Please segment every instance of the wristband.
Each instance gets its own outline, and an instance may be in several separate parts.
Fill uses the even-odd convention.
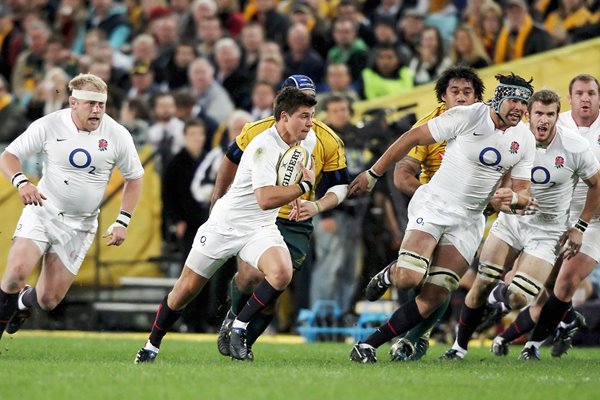
[[[11,179],[11,184],[17,188],[18,189],[19,189],[24,185],[29,182],[28,178],[21,172],[16,172]]]
[[[515,207],[515,209],[518,204],[519,199],[519,195],[515,192],[513,190],[512,195],[511,203],[510,204],[511,208],[513,207]]]
[[[313,203],[317,211],[317,214],[321,213],[321,209],[317,201],[313,201]]]
[[[372,169],[368,169],[367,172],[370,176],[376,179],[382,178],[381,177],[381,175],[376,174]]]
[[[581,219],[578,219],[574,226],[575,229],[582,233],[584,233],[588,227],[589,223]]]
[[[304,180],[297,184],[300,186],[301,194],[304,194],[311,191],[313,187],[313,184],[309,181]]]
[[[131,214],[123,210],[122,209],[117,217],[115,222],[121,225],[126,228],[127,228],[130,222],[131,218]]]

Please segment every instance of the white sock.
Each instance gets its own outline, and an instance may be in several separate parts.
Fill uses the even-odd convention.
[[[28,309],[30,307],[28,307],[24,304],[22,300],[25,293],[32,289],[30,289],[20,293],[20,294],[18,297],[18,308],[20,311]]]
[[[244,322],[240,321],[236,318],[233,323],[232,325],[232,329],[235,328],[240,328],[246,330],[249,323],[250,322]]]
[[[456,350],[463,359],[467,352],[468,351],[459,346],[457,342],[455,341],[456,342],[452,345],[452,349]]]
[[[145,345],[144,348],[145,349],[150,350],[156,353],[158,353],[160,349],[154,346],[150,343],[150,340],[148,340]]]
[[[391,286],[391,281],[390,277],[391,267],[384,272],[383,277],[384,283],[389,286]]]
[[[534,347],[539,350],[543,342],[544,341],[538,341],[540,342],[534,341],[528,341],[524,346],[524,348],[527,348]]]

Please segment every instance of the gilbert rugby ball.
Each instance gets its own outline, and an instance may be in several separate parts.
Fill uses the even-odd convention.
[[[302,178],[303,174],[299,164],[301,162],[306,168],[310,168],[310,155],[307,149],[302,146],[298,145],[289,148],[281,157],[277,166],[277,185],[287,186],[299,183]]]

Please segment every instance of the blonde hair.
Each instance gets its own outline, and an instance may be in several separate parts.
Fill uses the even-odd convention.
[[[85,74],[81,73],[75,77],[70,81],[68,86],[71,91],[76,90],[81,90],[85,84],[89,84],[93,85],[96,89],[102,93],[107,93],[108,88],[106,83],[102,79],[95,75],[87,73]]]
[[[453,63],[456,64],[461,62],[469,64],[473,63],[480,58],[486,61],[490,66],[491,61],[483,45],[472,27],[466,24],[463,24],[455,29],[453,43],[450,49],[449,55]],[[466,33],[471,43],[470,51],[466,54],[459,54],[455,46],[455,39],[457,31],[462,31]]]

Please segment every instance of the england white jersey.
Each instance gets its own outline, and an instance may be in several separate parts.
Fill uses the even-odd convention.
[[[116,165],[125,179],[140,179],[144,173],[130,133],[108,115],[104,115],[98,129],[92,132],[79,131],[72,120],[70,109],[63,109],[41,118],[32,123],[27,130],[10,144],[5,150],[23,160],[37,153],[43,153],[43,164],[42,177],[38,185],[39,191],[47,197],[47,202],[65,216],[76,217],[88,217],[96,215],[113,169]]]
[[[274,224],[278,213],[278,209],[264,210],[259,207],[254,191],[258,188],[275,185],[277,177],[277,164],[283,153],[291,147],[282,140],[274,125],[254,138],[245,149],[232,185],[226,194],[216,202],[209,219],[214,219],[241,230],[252,230],[267,225]],[[311,129],[307,136],[300,144],[306,148],[311,155],[317,142],[315,132]]]
[[[600,160],[600,114],[591,125],[590,127],[578,127],[574,120],[573,120],[571,111],[561,112],[559,116],[558,124],[578,132],[580,137],[586,141],[590,149],[595,156],[597,160]],[[586,199],[588,187],[583,180],[580,179],[575,188],[571,205],[570,218],[573,223],[578,219],[584,206]],[[596,218],[600,215],[596,214]]]
[[[480,213],[487,206],[501,178],[510,169],[513,178],[529,180],[535,154],[535,138],[525,124],[521,123],[504,131],[496,129],[490,114],[490,107],[483,103],[477,103],[472,105],[454,107],[428,122],[428,126],[434,139],[438,141],[447,141],[446,151],[440,168],[428,184],[433,198],[456,209],[464,209]]]
[[[579,178],[588,179],[598,172],[600,165],[589,147],[588,143],[575,132],[562,126],[557,126],[557,132],[555,137],[547,148],[537,148],[531,175],[532,186],[531,195],[539,201],[540,207],[540,214],[555,218],[567,217],[569,210],[574,186]],[[587,192],[587,185],[583,184]]]

